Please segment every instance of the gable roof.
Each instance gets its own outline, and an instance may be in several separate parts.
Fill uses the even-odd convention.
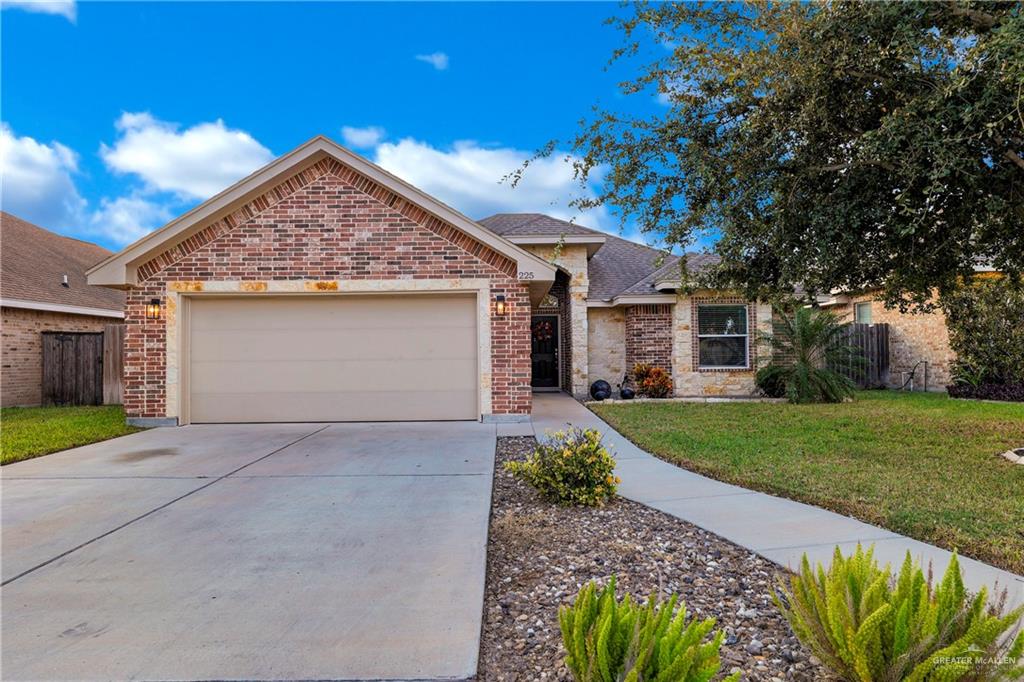
[[[87,272],[89,282],[97,285],[124,288],[137,284],[139,266],[171,248],[248,201],[294,175],[327,158],[348,167],[516,263],[522,279],[530,281],[532,296],[543,288],[542,296],[556,276],[554,266],[479,225],[467,217],[367,160],[323,136],[317,136],[262,168],[171,222],[110,257]]]
[[[95,244],[59,235],[5,212],[0,212],[0,295],[5,306],[44,309],[72,308],[93,309],[99,314],[106,312],[122,313],[124,306],[124,292],[87,285],[86,270],[109,256],[112,252]],[[68,287],[62,284],[64,274],[68,279]],[[88,309],[68,312],[89,313]],[[23,305],[27,303],[43,305]]]
[[[508,237],[529,235],[557,237],[563,235],[583,235],[605,237],[605,233],[539,213],[499,213],[477,221],[479,223],[497,234]]]
[[[655,287],[658,281],[679,280],[678,269],[679,257],[654,248],[599,231],[538,213],[502,213],[478,220],[480,224],[508,238],[527,235],[534,236],[589,235],[604,238],[604,245],[589,259],[589,285],[588,300],[593,301],[610,301],[620,296],[672,296]],[[687,270],[694,274],[717,263],[719,259],[714,254],[698,253],[687,253]]]

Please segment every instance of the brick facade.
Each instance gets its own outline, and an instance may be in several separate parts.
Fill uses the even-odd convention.
[[[0,370],[0,403],[3,407],[16,406],[35,406],[40,404],[42,399],[42,331],[76,332],[102,332],[105,325],[120,323],[118,318],[103,317],[4,307],[2,311],[2,366]]]
[[[629,370],[637,363],[644,363],[664,369],[671,372],[672,364],[672,305],[637,305],[627,308],[625,316],[625,365]]]
[[[165,326],[173,320],[173,309],[158,320],[145,320],[144,305],[152,298],[164,299],[169,286],[188,291],[192,282],[249,281],[257,288],[262,281],[317,280],[489,279],[491,296],[505,295],[508,309],[504,316],[491,315],[491,414],[524,414],[530,412],[530,304],[528,286],[515,280],[516,263],[352,170],[328,158],[284,182],[140,267],[140,287],[131,291],[126,304],[125,406],[128,417],[161,417],[167,414]]]

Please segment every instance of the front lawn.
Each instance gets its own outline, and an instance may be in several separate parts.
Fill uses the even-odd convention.
[[[126,424],[122,406],[102,406],[21,408],[3,408],[0,412],[0,464],[7,464],[66,449],[109,439],[142,430]]]
[[[1014,465],[996,454],[1024,445],[1024,404],[954,401],[944,395],[879,391],[859,393],[854,403],[807,405],[751,403],[698,404],[676,403],[594,404],[594,411],[636,444],[664,459],[724,481],[825,507],[927,542],[946,547],[1015,572],[1024,574],[1024,465]]]

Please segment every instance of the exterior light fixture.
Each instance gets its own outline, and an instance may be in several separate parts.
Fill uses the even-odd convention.
[[[145,308],[145,319],[156,320],[160,318],[160,307],[161,309],[160,299],[156,298],[152,298]]]
[[[495,311],[497,315],[501,316],[505,315],[506,311],[506,305],[505,300],[506,300],[504,295],[497,295],[495,298]]]

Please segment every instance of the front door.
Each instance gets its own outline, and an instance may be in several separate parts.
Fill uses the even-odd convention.
[[[559,387],[558,338],[558,315],[538,315],[532,317],[531,335],[532,387]]]

